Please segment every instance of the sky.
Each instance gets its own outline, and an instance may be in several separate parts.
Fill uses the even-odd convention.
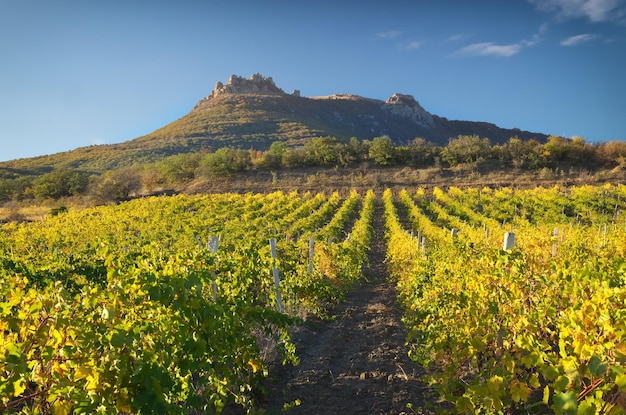
[[[626,139],[626,0],[366,0],[170,1],[0,0],[0,161],[50,154],[85,146],[117,143],[143,136],[187,114],[199,100],[209,95],[218,81],[226,83],[232,74],[248,77],[256,72],[273,79],[277,86],[289,93],[298,88],[304,97],[345,93],[383,100],[396,93],[413,95],[428,112],[450,119],[493,122],[499,126],[567,137],[580,136],[593,143]]]

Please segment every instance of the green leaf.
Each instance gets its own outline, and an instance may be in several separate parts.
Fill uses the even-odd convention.
[[[567,378],[567,377],[562,375],[557,378],[553,384],[553,388],[556,390],[565,390],[567,387],[569,383],[569,378]]]
[[[528,382],[531,387],[536,389],[540,387],[539,374],[536,372],[535,371],[530,377]]]
[[[487,386],[490,392],[495,395],[499,394],[503,383],[503,378],[500,376],[494,375],[496,376],[491,377],[487,382]]]
[[[598,371],[601,367],[602,362],[600,358],[596,356],[593,356],[590,360],[588,364],[588,366],[590,373],[594,375],[599,375]]]
[[[554,396],[554,408],[558,414],[572,414],[576,413],[578,408],[576,395],[574,391],[568,391],[563,393],[559,393]]]
[[[593,415],[597,413],[595,404],[594,404],[587,400],[585,400],[578,405],[577,414],[578,415]]]

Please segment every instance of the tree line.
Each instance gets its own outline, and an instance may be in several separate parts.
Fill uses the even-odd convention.
[[[572,139],[551,136],[543,143],[533,140],[524,140],[514,137],[504,144],[491,145],[488,138],[481,138],[475,135],[465,135],[450,139],[446,146],[435,145],[419,137],[406,145],[396,145],[387,135],[368,140],[360,140],[354,136],[346,142],[330,136],[313,138],[303,146],[290,148],[286,142],[274,141],[267,150],[241,149],[230,147],[222,147],[212,152],[208,151],[173,155],[155,163],[110,171],[97,175],[70,168],[60,168],[36,177],[32,176],[0,177],[0,201],[44,200],[75,196],[89,196],[96,204],[124,200],[141,191],[150,193],[157,189],[184,183],[192,180],[224,177],[251,170],[270,170],[322,166],[349,166],[367,162],[382,166],[406,166],[414,168],[453,167],[462,164],[496,163],[498,167],[534,170],[563,166],[582,167],[590,169],[603,168],[626,167],[626,142],[615,141],[599,144],[590,144],[583,138],[576,137]]]

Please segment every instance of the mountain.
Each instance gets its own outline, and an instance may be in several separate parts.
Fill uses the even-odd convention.
[[[169,155],[202,150],[213,150],[225,146],[240,148],[267,149],[272,141],[281,140],[293,146],[301,145],[313,137],[333,136],[343,140],[356,137],[362,140],[387,135],[397,144],[405,144],[418,137],[439,145],[446,145],[451,137],[462,135],[476,135],[489,138],[492,144],[505,142],[515,136],[524,140],[533,138],[542,142],[548,138],[545,134],[502,128],[488,122],[456,121],[428,113],[411,95],[395,94],[385,101],[347,94],[303,98],[297,90],[290,94],[277,87],[271,77],[255,74],[247,79],[233,74],[226,84],[218,82],[210,95],[199,101],[187,115],[145,136],[119,144],[83,147],[72,151],[33,158],[0,163],[0,168],[43,172],[55,167],[69,167],[95,172],[158,160]]]
[[[227,145],[238,147],[266,148],[272,141],[281,140],[294,145],[301,144],[310,138],[329,135],[345,140],[353,136],[363,140],[385,135],[389,136],[396,144],[405,144],[418,137],[437,144],[446,145],[451,137],[462,135],[477,135],[490,138],[492,143],[504,143],[514,136],[523,139],[535,138],[539,141],[545,141],[547,135],[512,129],[504,129],[488,122],[454,121],[428,113],[411,95],[395,94],[385,101],[348,94],[342,94],[314,97],[302,97],[298,91],[288,94],[276,86],[271,78],[256,74],[247,79],[233,75],[225,85],[219,81],[210,95],[199,101],[190,113],[178,120],[146,136],[139,138],[137,142],[166,141],[174,145],[187,145],[191,142],[213,147]]]

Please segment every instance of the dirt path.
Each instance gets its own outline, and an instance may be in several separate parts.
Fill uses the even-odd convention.
[[[405,342],[406,334],[401,321],[401,311],[396,303],[396,294],[393,284],[387,282],[387,271],[384,264],[385,252],[382,208],[379,204],[374,213],[374,232],[369,260],[371,266],[363,271],[368,281],[357,287],[335,311],[336,320],[306,326],[295,335],[297,352],[302,361],[298,367],[280,367],[274,375],[277,379],[276,383],[269,385],[269,397],[264,408],[271,414],[281,413],[285,404],[292,403],[298,400],[300,404],[285,413],[290,414],[373,414],[430,413],[422,407],[435,400],[428,387],[420,379],[422,369],[408,358]],[[413,409],[407,408],[407,404],[413,404]]]

